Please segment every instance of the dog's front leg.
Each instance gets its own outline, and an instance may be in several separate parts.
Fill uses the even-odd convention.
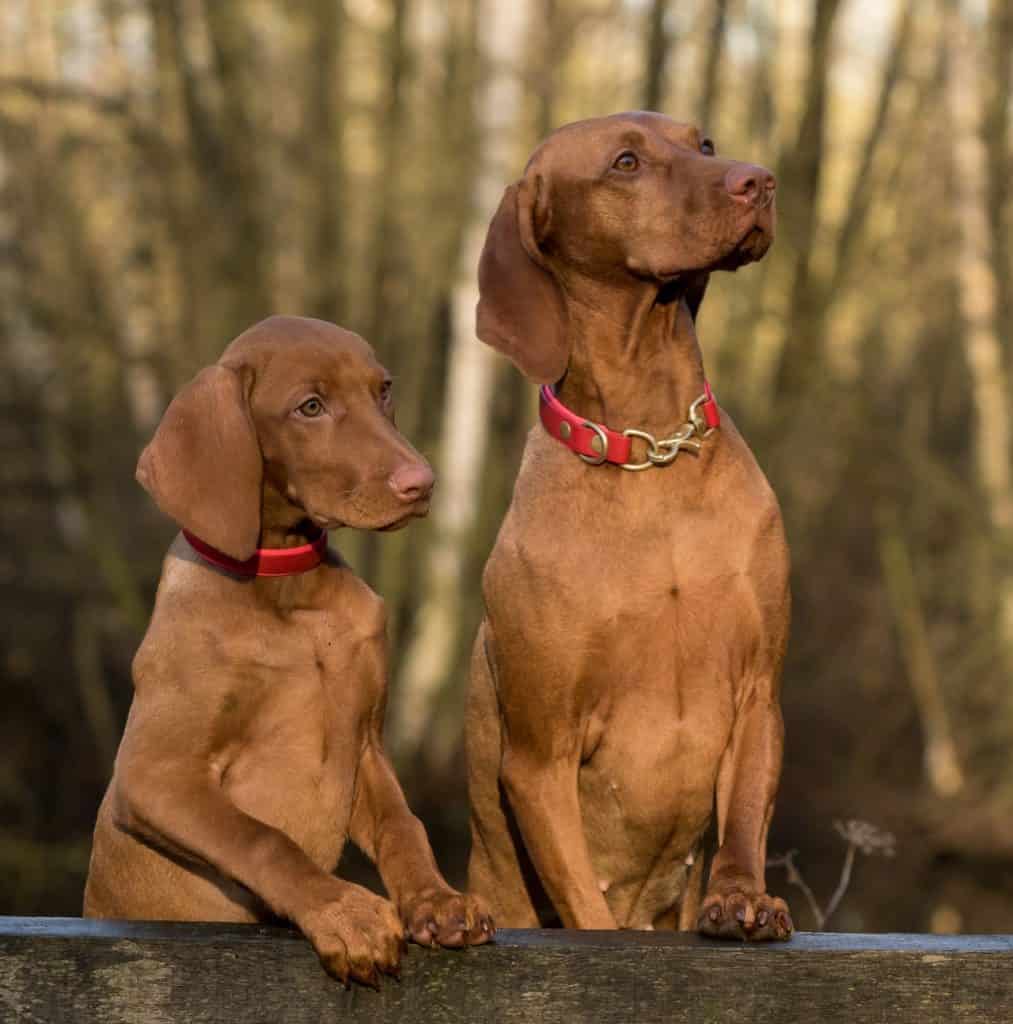
[[[369,735],[360,761],[350,826],[351,839],[374,862],[388,893],[397,907],[409,938],[423,945],[460,946],[488,942],[495,930],[490,912],[481,899],[455,891],[438,870],[423,824],[411,812],[383,746],[383,725],[386,711],[387,677],[386,643],[380,642],[368,654],[364,671],[372,678],[378,698],[369,721]]]
[[[423,945],[463,946],[484,943],[493,937],[495,930],[490,912],[480,897],[459,893],[448,884],[437,867],[424,827],[410,810],[391,766],[377,739],[367,746],[360,764],[356,796],[351,821],[351,839],[374,861],[386,889],[398,910],[408,937]]]
[[[700,932],[718,937],[757,940],[788,939],[794,929],[786,902],[766,894],[765,877],[766,841],[780,774],[783,748],[783,723],[774,685],[768,678],[749,692],[737,715],[730,742],[718,771],[717,802],[719,848],[713,862],[698,925]]]
[[[376,987],[380,972],[397,973],[404,930],[391,903],[356,885],[342,881],[322,870],[284,833],[239,810],[215,782],[207,765],[191,759],[153,757],[153,750],[125,741],[118,759],[113,811],[117,826],[170,853],[208,865],[255,893],[273,912],[294,922],[310,939],[327,971],[347,983],[350,978]]]
[[[582,929],[616,929],[617,924],[608,906],[594,871],[584,831],[578,793],[579,752],[574,750],[571,756],[550,756],[535,749],[519,749],[508,742],[504,753],[502,779],[506,793],[522,834],[527,851],[564,927]]]

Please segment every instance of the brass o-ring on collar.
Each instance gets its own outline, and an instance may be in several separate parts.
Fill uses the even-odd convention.
[[[596,435],[592,438],[591,446],[598,454],[597,458],[577,452],[578,456],[587,463],[591,465],[602,465],[607,459],[609,440],[601,426],[589,421],[584,421],[583,425],[591,430]]]

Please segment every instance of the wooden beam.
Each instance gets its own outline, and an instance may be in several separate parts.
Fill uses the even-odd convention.
[[[1013,1017],[1013,936],[957,937],[910,935],[800,934],[787,944],[746,947],[672,932],[503,931],[494,945],[459,952],[410,949],[400,983],[386,979],[380,993],[358,987],[347,991],[324,975],[309,944],[292,930],[251,926],[139,923],[0,917],[0,1020],[14,1022],[241,1024],[323,1022],[545,1024],[725,1024],[769,1021],[778,1024],[888,1023],[1007,1024]]]

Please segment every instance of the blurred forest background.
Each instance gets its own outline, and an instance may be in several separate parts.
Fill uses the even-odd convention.
[[[172,394],[244,327],[272,311],[321,315],[365,334],[394,374],[400,427],[434,460],[441,482],[430,520],[393,536],[334,534],[331,539],[389,601],[394,672],[388,736],[406,786],[453,878],[462,879],[467,836],[460,721],[466,657],[480,613],[479,573],[498,526],[535,408],[534,388],[472,335],[477,255],[491,211],[537,141],[564,121],[640,107],[700,123],[723,153],[767,165],[778,174],[779,238],[763,263],[712,281],[699,326],[710,378],[781,495],[794,557],[794,627],[784,689],[788,752],[770,855],[789,852],[821,903],[831,894],[848,848],[833,821],[858,817],[896,835],[895,859],[860,857],[833,926],[850,929],[1013,931],[1013,397],[1010,103],[1013,6],[1003,0],[162,0],[0,0],[0,673],[0,913],[78,913],[91,829],[130,699],[129,662],[145,627],[163,553],[174,531],[132,480],[136,457]],[[803,928],[816,921],[782,867],[770,868],[770,887],[789,896]]]

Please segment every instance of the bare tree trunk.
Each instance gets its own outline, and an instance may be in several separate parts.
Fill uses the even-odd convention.
[[[263,140],[257,129],[249,96],[256,95],[253,83],[256,79],[254,38],[248,24],[248,15],[238,0],[205,0],[204,9],[221,99],[221,115],[219,131],[221,163],[213,171],[230,215],[231,224],[229,256],[233,278],[236,282],[236,304],[231,314],[234,322],[225,329],[227,338],[273,310],[269,269],[270,233],[261,209],[262,155]]]
[[[871,186],[872,170],[877,156],[887,135],[887,123],[896,86],[904,75],[914,28],[915,0],[905,0],[897,13],[891,42],[881,78],[874,114],[863,143],[859,148],[861,158],[850,188],[845,217],[838,235],[833,270],[824,294],[816,306],[824,320],[828,306],[841,291],[852,267],[852,256],[865,224],[875,194]]]
[[[856,147],[859,159],[849,187],[842,220],[834,242],[832,263],[822,275],[810,274],[808,255],[803,278],[809,282],[804,295],[792,286],[792,307],[785,313],[786,321],[792,324],[788,334],[777,340],[785,346],[784,359],[798,362],[797,373],[793,378],[801,393],[785,393],[780,397],[789,399],[794,416],[805,403],[818,410],[824,400],[820,389],[806,384],[803,378],[812,366],[829,357],[828,322],[833,313],[842,307],[853,308],[854,296],[846,287],[859,271],[855,255],[862,251],[870,210],[875,209],[887,190],[876,173],[891,142],[891,116],[898,85],[904,82],[912,49],[919,42],[915,33],[915,0],[903,0],[896,12],[889,45],[883,62],[871,118],[860,143]],[[835,334],[836,373],[841,374],[847,343]],[[783,205],[795,206],[799,202],[789,182]],[[792,374],[792,366],[782,366],[782,377]],[[859,360],[854,358],[849,364],[856,373]],[[810,227],[808,246],[812,246],[814,227]],[[825,494],[833,493],[833,487],[825,487]]]
[[[178,339],[175,345],[165,346],[173,384],[182,383],[201,363],[212,347],[204,291],[211,283],[210,263],[205,246],[200,244],[200,226],[203,221],[197,210],[196,190],[188,166],[185,115],[181,102],[182,87],[178,59],[178,28],[173,10],[162,0],[148,0],[148,13],[151,26],[153,68],[151,95],[154,120],[158,125],[166,156],[156,180],[160,216],[165,224],[156,241],[154,255],[160,299],[157,309],[162,337]]]
[[[719,93],[719,74],[724,48],[729,0],[713,0],[712,17],[708,33],[703,83],[697,109],[697,122],[703,132],[713,131]]]
[[[142,435],[154,426],[166,403],[162,380],[155,367],[161,362],[157,352],[159,339],[158,326],[162,311],[160,307],[160,289],[153,275],[139,273],[135,275],[138,287],[131,289],[125,281],[120,286],[129,293],[121,304],[120,318],[123,322],[123,343],[127,351],[125,371],[126,385],[134,425]],[[137,98],[129,68],[124,58],[123,27],[123,9],[119,3],[105,0],[100,8],[105,30],[103,58],[96,71],[96,85],[102,94],[120,97],[130,109],[137,109]],[[139,235],[155,231],[145,220],[148,196],[142,186],[132,197],[134,230]],[[135,167],[144,172],[150,165],[150,154],[132,149],[127,152]]]
[[[749,363],[757,361],[755,353],[764,352],[767,348],[757,336],[771,333],[764,325],[763,309],[766,277],[772,259],[768,258],[755,268],[729,296],[726,316],[721,334],[709,334],[709,358],[713,360],[715,380],[742,382],[746,400],[738,413],[742,420],[740,425],[748,429],[752,411],[749,391],[756,393],[767,390],[755,384],[751,390],[747,382],[759,380],[763,375],[749,371]],[[771,161],[777,150],[776,128],[777,122],[774,75],[780,44],[777,21],[766,5],[751,4],[749,10],[751,28],[754,34],[756,54],[746,87],[748,91],[746,134],[751,159],[761,163]]]
[[[541,57],[533,70],[537,80],[535,130],[539,140],[551,132],[554,127],[552,116],[559,87],[561,56],[561,29],[560,0],[537,0],[537,5],[540,9],[537,16],[532,18],[527,32],[533,44],[541,50]]]
[[[494,379],[503,366],[494,353],[474,338],[474,312],[477,301],[476,269],[488,224],[511,174],[516,127],[521,117],[523,89],[518,76],[531,9],[530,0],[508,4],[492,3],[485,10],[480,44],[489,70],[478,100],[478,132],[485,141],[482,164],[475,183],[474,219],[464,241],[458,282],[453,295],[453,336],[451,342],[436,495],[432,512],[433,537],[425,573],[424,591],[413,636],[403,663],[391,731],[396,750],[406,756],[420,751],[440,695],[452,673],[461,641],[460,628],[463,610],[462,585],[469,539],[476,521]]]
[[[334,322],[340,322],[345,309],[345,282],[342,266],[344,231],[342,200],[344,177],[342,136],[344,105],[343,81],[340,72],[345,17],[342,0],[308,0],[308,18],[311,30],[308,107],[310,111],[313,144],[307,150],[313,196],[309,208],[313,221],[309,228],[307,299],[307,310],[312,315]]]
[[[780,43],[773,14],[764,7],[756,6],[751,13],[752,28],[756,37],[756,54],[749,89],[748,117],[747,128],[753,144],[771,147],[776,121],[776,106],[772,70],[776,64]]]
[[[809,39],[809,68],[804,90],[802,112],[795,140],[778,163],[777,177],[781,194],[791,198],[779,205],[778,242],[771,261],[762,271],[764,284],[759,325],[746,378],[748,385],[747,399],[753,418],[759,423],[768,418],[775,394],[780,398],[801,391],[809,370],[809,361],[819,341],[809,335],[807,320],[812,308],[809,293],[812,244],[816,230],[823,162],[828,80],[832,47],[832,31],[841,0],[815,0]],[[788,403],[780,402],[784,414]]]
[[[406,38],[406,24],[410,10],[408,0],[390,0],[390,23],[385,35],[383,51],[384,92],[377,118],[379,162],[375,213],[371,246],[373,263],[368,319],[370,340],[382,350],[387,337],[394,329],[390,310],[399,306],[393,293],[401,267],[403,242],[401,238],[397,212],[405,112],[404,92],[409,60]]]
[[[901,649],[924,738],[924,761],[926,778],[935,794],[941,797],[953,796],[963,788],[964,778],[950,728],[950,724],[926,625],[910,552],[894,512],[884,510],[880,517],[880,560],[888,598],[894,615]]]
[[[398,213],[401,181],[400,173],[405,115],[404,92],[409,60],[406,38],[406,25],[410,8],[408,0],[390,0],[390,22],[384,38],[382,67],[385,83],[376,123],[379,163],[370,249],[372,264],[366,334],[396,378],[402,378],[407,364],[413,361],[411,348],[397,344],[399,327],[397,311],[408,305],[402,290],[410,275]],[[391,554],[405,542],[381,545],[378,535],[370,533],[358,537],[357,568],[368,581],[375,582],[381,573],[385,553]]]
[[[444,395],[443,360],[450,340],[446,309],[457,280],[464,234],[471,221],[470,202],[461,201],[462,190],[468,194],[474,181],[480,146],[475,127],[476,112],[472,97],[479,84],[478,24],[481,17],[478,0],[422,0],[417,22],[435,22],[434,10],[440,10],[439,74],[429,106],[425,111],[427,123],[423,142],[433,235],[426,247],[427,266],[413,268],[420,285],[411,303],[412,314],[423,327],[421,344],[411,343],[404,375],[397,388],[397,423],[416,444],[434,445],[439,441],[441,424],[432,412],[441,407]],[[431,37],[418,42],[418,49],[437,49]],[[447,161],[446,154],[453,153],[454,161]]]
[[[809,66],[801,119],[795,143],[779,167],[778,177],[783,192],[792,199],[780,207],[779,240],[782,256],[789,264],[789,303],[778,363],[776,391],[782,396],[804,388],[819,340],[811,335],[810,314],[812,310],[810,290],[812,248],[816,231],[824,158],[826,110],[833,28],[841,0],[816,0],[809,40]]]
[[[964,343],[972,384],[976,418],[974,441],[977,469],[993,534],[999,639],[1009,670],[1013,671],[1013,543],[1013,399],[1004,370],[1000,336],[997,332],[999,279],[1008,268],[997,268],[989,220],[988,155],[978,114],[984,89],[979,69],[982,62],[979,41],[974,36],[958,0],[946,2],[948,38],[950,42],[949,100],[953,142],[955,210],[960,232],[956,268],[964,327]]]
[[[987,152],[988,200],[988,220],[991,230],[992,255],[997,286],[996,326],[1005,356],[1009,387],[1013,393],[1013,266],[1010,242],[1010,176],[1013,171],[1011,162],[1009,121],[1013,67],[1013,7],[1008,0],[992,0],[986,34],[989,46],[990,71],[984,116],[983,134]]]
[[[174,65],[170,75],[178,81],[185,118],[185,137],[199,193],[206,197],[203,215],[222,227],[219,238],[203,243],[213,249],[208,268],[225,300],[215,311],[201,310],[201,320],[213,322],[206,332],[214,347],[271,310],[268,265],[271,248],[260,205],[261,154],[248,97],[252,94],[250,61],[254,52],[246,17],[236,0],[214,0],[203,5],[215,72],[213,80],[197,68],[189,43],[193,30],[188,6],[180,0],[150,0],[157,24],[165,25]],[[208,92],[214,92],[221,102],[212,105]]]
[[[669,4],[668,0],[651,0],[646,14],[644,76],[642,95],[642,109],[660,111],[663,105],[666,91],[666,69],[668,56],[672,41],[666,22],[668,13]]]

